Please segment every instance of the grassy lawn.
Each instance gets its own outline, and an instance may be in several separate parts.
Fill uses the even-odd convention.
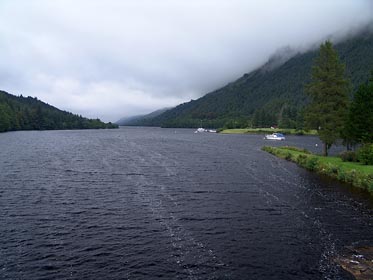
[[[356,162],[343,162],[341,158],[337,157],[331,157],[317,156],[321,163],[327,163],[337,165],[346,170],[351,170],[353,169],[364,174],[372,174],[373,176],[373,166],[369,165],[364,165],[360,163]]]
[[[264,133],[271,134],[276,132],[285,133],[283,134],[302,135],[316,135],[318,131],[314,130],[304,131],[305,130],[287,129],[283,129],[275,128],[277,129],[265,128],[247,128],[243,129],[228,129],[220,131],[220,133],[229,134],[244,134],[248,133],[257,134]]]
[[[356,187],[362,188],[368,190],[373,195],[373,165],[366,165],[356,162],[344,162],[338,157],[326,157],[312,154],[304,150],[292,147],[270,147],[266,146],[261,149],[282,158],[294,162],[303,167],[309,170],[335,178],[343,182],[349,183]]]

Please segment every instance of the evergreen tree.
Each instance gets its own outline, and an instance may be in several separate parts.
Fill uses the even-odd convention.
[[[2,104],[0,102],[0,132],[7,131],[11,126],[11,110],[6,102]]]
[[[350,108],[349,116],[347,126],[347,130],[348,136],[356,142],[363,143],[373,143],[373,72],[372,70],[370,80],[365,84],[361,85],[356,93],[355,93],[353,101]]]
[[[345,76],[345,66],[340,61],[338,55],[330,41],[327,41],[323,44],[321,44],[319,53],[314,62],[312,69],[311,81],[306,87],[306,91],[310,98],[311,102],[306,108],[305,121],[307,127],[317,129],[320,139],[324,145],[324,155],[327,156],[329,148],[335,143],[337,139],[341,137],[341,133],[347,118],[349,101],[348,97],[349,83]]]

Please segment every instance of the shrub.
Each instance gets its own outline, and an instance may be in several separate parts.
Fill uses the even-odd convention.
[[[332,165],[331,165],[330,169],[333,175],[334,174],[338,174],[338,173],[340,169],[339,167]]]
[[[364,144],[357,152],[357,158],[362,164],[369,165],[373,165],[373,144]]]
[[[337,178],[342,181],[345,181],[346,177],[346,175],[343,169],[340,169],[337,175]]]
[[[290,161],[292,158],[292,154],[289,152],[288,151],[285,155],[285,159]]]
[[[344,162],[357,162],[358,160],[357,161],[357,156],[355,152],[353,151],[345,151],[341,153],[340,152],[339,156],[342,160]]]
[[[306,162],[306,163],[305,167],[310,170],[313,171],[317,169],[318,163],[319,162],[318,158],[311,156],[310,156]]]
[[[293,151],[301,152],[307,154],[311,154],[307,149],[290,146],[284,146],[283,149],[285,149]]]
[[[368,191],[373,192],[373,181],[368,181],[368,185],[367,183],[368,187],[367,185]]]
[[[357,173],[356,175],[356,170],[352,169],[345,173],[345,181],[349,183],[353,183],[356,179]]]
[[[268,146],[264,146],[263,145],[262,150],[268,152],[272,154],[274,153],[274,149],[272,147]]]
[[[305,164],[307,160],[308,156],[303,154],[299,154],[297,158],[296,157],[296,161],[299,165],[304,166],[305,166]]]
[[[339,167],[335,165],[330,163],[328,163],[318,166],[320,167],[319,169],[321,173],[334,177],[338,174],[339,170]]]

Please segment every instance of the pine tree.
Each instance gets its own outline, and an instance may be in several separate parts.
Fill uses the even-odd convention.
[[[359,88],[355,95],[350,109],[347,127],[347,131],[349,136],[355,141],[361,143],[373,143],[373,72],[372,70],[370,79],[367,84],[362,84]]]
[[[310,98],[310,104],[306,107],[305,122],[307,127],[317,129],[320,139],[324,145],[324,155],[327,156],[330,148],[341,136],[342,131],[347,118],[349,101],[348,97],[349,83],[345,76],[345,65],[340,62],[338,55],[330,41],[327,41],[323,44],[321,44],[318,56],[316,58],[312,70],[311,82],[306,87],[306,91]]]

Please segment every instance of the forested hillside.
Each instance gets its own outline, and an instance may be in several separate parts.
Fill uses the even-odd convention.
[[[89,119],[67,112],[58,109],[34,98],[30,97],[15,96],[3,91],[0,91],[0,132],[19,130],[43,130],[66,129],[76,129],[117,128],[118,126],[110,123],[106,124],[97,119]]]
[[[256,127],[261,127],[275,125],[282,127],[292,128],[301,127],[303,123],[302,109],[308,101],[304,91],[305,84],[309,82],[311,66],[317,51],[310,51],[305,53],[297,54],[281,65],[274,68],[271,66],[282,57],[275,57],[262,67],[217,90],[198,99],[180,105],[154,118],[144,120],[138,125],[148,125],[168,127],[198,127],[202,121],[204,127],[226,127],[230,128],[251,126]],[[368,79],[369,74],[373,67],[373,36],[371,31],[365,31],[355,36],[335,45],[342,62],[346,63],[346,73],[351,81],[351,95],[360,84]]]
[[[122,118],[114,123],[123,126],[136,126],[144,122],[145,121],[152,119],[162,114],[172,108],[165,108],[157,110],[145,115],[140,115],[124,118]]]

